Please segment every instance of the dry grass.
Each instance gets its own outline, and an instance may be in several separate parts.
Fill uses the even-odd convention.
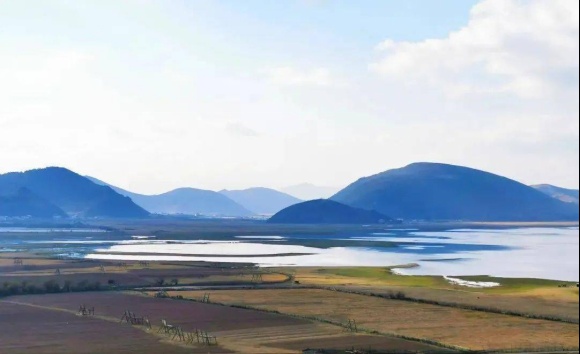
[[[559,282],[525,279],[505,279],[493,278],[487,281],[496,281],[502,284],[500,288],[477,289],[450,284],[441,277],[431,276],[401,276],[392,274],[388,268],[298,268],[292,270],[295,274],[295,278],[302,284],[329,287],[333,287],[379,294],[395,291],[402,291],[409,297],[419,299],[460,305],[494,309],[546,317],[558,318],[575,321],[579,320],[579,304],[578,289],[572,284],[564,288],[558,287]]]
[[[186,284],[209,283],[224,283],[224,284],[241,282],[250,283],[252,282],[252,275],[247,274],[242,276],[232,275],[214,275],[202,278],[196,277],[181,277],[177,278],[180,284]],[[271,283],[282,282],[288,279],[284,274],[262,274],[262,283]]]
[[[354,318],[362,327],[382,332],[432,340],[450,345],[479,350],[492,349],[578,347],[579,329],[578,325],[531,319],[407,302],[391,300],[320,290],[294,289],[296,290],[255,290],[211,291],[211,301],[250,306],[287,313],[344,322]],[[200,298],[200,292],[176,292],[171,295],[181,295],[185,297]]]
[[[0,253],[0,267],[8,267],[14,265],[14,258],[22,258],[25,265],[32,265],[36,266],[47,265],[57,265],[62,264],[63,261],[54,259],[39,258],[38,256],[34,256],[29,254],[17,253]]]
[[[521,294],[513,294],[514,297],[523,296],[545,300],[549,301],[562,302],[573,303],[578,304],[579,298],[579,288],[574,288],[568,287],[566,288],[542,288],[529,290]],[[575,312],[578,314],[578,311]]]
[[[440,289],[417,287],[401,287],[353,286],[339,287],[335,288],[365,293],[380,294],[402,291],[408,298],[437,302],[447,304],[456,304],[460,306],[519,313],[525,316],[561,319],[567,321],[579,321],[578,289],[566,288],[540,288],[519,293],[503,294],[445,289]]]

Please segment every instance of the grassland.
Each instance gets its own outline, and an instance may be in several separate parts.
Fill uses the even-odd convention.
[[[294,272],[296,279],[306,284],[351,285],[372,285],[433,288],[454,290],[459,289],[467,291],[493,293],[503,293],[507,294],[520,293],[541,288],[552,288],[566,284],[569,290],[576,287],[575,283],[540,279],[497,278],[485,276],[464,276],[460,279],[487,282],[498,282],[502,286],[493,288],[468,288],[451,284],[440,276],[402,276],[394,273],[393,269],[413,266],[411,265],[402,265],[389,267],[347,267],[325,268],[312,267],[294,268],[283,268],[287,271]]]
[[[449,283],[441,276],[403,276],[392,273],[390,268],[359,268],[298,268],[285,270],[293,273],[295,278],[301,285],[312,286],[319,286],[352,292],[374,294],[380,296],[394,292],[403,292],[408,298],[433,303],[452,306],[518,314],[523,316],[559,319],[570,322],[579,322],[579,306],[578,289],[575,283],[570,283],[538,279],[518,279],[483,277],[461,277],[467,280],[491,282],[497,282],[502,286],[491,288],[470,288]]]
[[[502,350],[520,348],[578,348],[578,325],[510,316],[402,301],[381,299],[367,296],[312,289],[278,289],[276,290],[236,290],[212,291],[211,296],[213,301],[227,304],[249,306],[264,310],[276,311],[283,313],[345,323],[350,319],[356,320],[358,324],[368,330],[428,340],[474,350]],[[199,298],[200,292],[175,292],[169,294],[187,297]]]

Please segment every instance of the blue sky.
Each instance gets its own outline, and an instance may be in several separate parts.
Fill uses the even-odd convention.
[[[578,4],[570,0],[400,1],[296,0],[92,1],[0,1],[0,173],[53,165],[63,166],[139,192],[155,193],[182,186],[215,189],[260,186],[278,187],[305,182],[341,187],[360,177],[417,161],[449,162],[484,169],[528,183],[546,182],[578,188]]]

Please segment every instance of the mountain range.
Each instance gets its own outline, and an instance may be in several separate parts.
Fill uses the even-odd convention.
[[[145,218],[151,213],[162,214],[179,214],[227,217],[248,217],[258,215],[273,215],[271,222],[298,223],[310,222],[367,223],[369,219],[385,220],[391,218],[408,220],[449,221],[463,220],[478,221],[578,221],[578,191],[565,189],[549,185],[528,186],[507,178],[487,172],[466,167],[435,163],[415,163],[405,167],[391,170],[358,180],[332,196],[329,201],[316,199],[307,204],[288,194],[266,188],[252,188],[244,190],[223,190],[219,192],[192,188],[181,188],[158,195],[146,195],[135,193],[113,186],[94,178],[84,177],[64,168],[54,167],[0,175],[0,216],[19,217],[26,216],[42,218],[66,217]]]
[[[181,188],[157,195],[147,195],[135,193],[126,190],[109,184],[93,177],[86,177],[95,183],[108,186],[120,194],[129,197],[137,204],[152,213],[214,216],[241,217],[248,217],[256,215],[271,215],[293,204],[301,202],[302,201],[284,193],[268,188],[251,188],[243,190],[223,190],[219,192],[192,188]]]
[[[56,167],[11,173],[0,175],[0,215],[9,216],[22,216],[45,217],[57,216],[82,217],[140,218],[147,217],[149,213],[135,204],[132,200],[117,193],[109,187],[95,184],[89,180],[67,169]]]
[[[436,163],[415,163],[405,167],[386,171],[373,176],[361,178],[333,196],[332,200],[354,207],[371,210],[396,218],[408,220],[433,220],[508,221],[551,221],[578,220],[578,207],[551,197],[533,188],[510,179],[487,172],[466,167]]]
[[[131,198],[135,203],[151,213],[160,214],[173,214],[194,215],[217,216],[228,216],[245,217],[253,215],[253,213],[239,204],[235,202],[226,196],[214,191],[191,188],[180,188],[164,193],[156,195],[147,195],[135,193],[110,185],[98,179],[91,177],[86,177],[97,184],[108,186],[120,194]]]

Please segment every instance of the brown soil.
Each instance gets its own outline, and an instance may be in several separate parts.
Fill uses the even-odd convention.
[[[202,330],[216,336],[221,347],[242,353],[267,354],[298,353],[315,343],[319,343],[324,346],[334,344],[343,349],[350,349],[353,345],[362,348],[387,348],[391,350],[432,350],[438,348],[418,343],[389,337],[348,334],[340,327],[259,311],[179,300],[154,298],[141,295],[109,292],[101,293],[72,293],[66,294],[21,296],[8,298],[7,301],[14,301],[32,306],[39,306],[68,311],[75,311],[82,304],[95,308],[97,316],[105,316],[115,319],[120,319],[125,310],[130,310],[140,316],[147,316],[154,326],[158,326],[163,318],[172,325],[182,327],[184,331]],[[131,327],[120,323],[119,327]]]
[[[104,321],[97,318],[81,317],[67,312],[50,310],[4,302],[0,302],[0,353],[13,354],[58,354],[62,353],[91,354],[113,353],[120,354],[141,353],[145,354],[164,353],[168,354],[207,353],[207,350],[203,351],[180,347],[161,342],[158,338],[150,335],[139,329],[112,322]]]

